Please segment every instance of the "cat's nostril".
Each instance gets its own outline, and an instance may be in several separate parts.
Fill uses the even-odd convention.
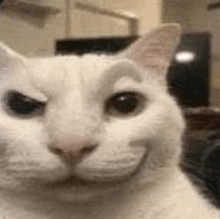
[[[61,156],[65,153],[64,152],[62,149],[58,148],[51,147],[50,150],[51,152],[57,155]]]
[[[81,149],[80,154],[84,155],[89,154],[97,147],[94,145],[91,146],[89,146]]]

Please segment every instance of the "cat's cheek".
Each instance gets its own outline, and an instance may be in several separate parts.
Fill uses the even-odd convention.
[[[74,173],[85,180],[89,180],[98,182],[107,181],[109,182],[114,181],[118,181],[130,178],[133,175],[138,172],[141,167],[145,161],[150,148],[149,142],[143,137],[134,140],[130,138],[135,133],[141,132],[137,130],[136,131],[127,124],[125,120],[121,122],[117,121],[108,123],[109,121],[105,124],[103,133],[102,134],[103,138],[99,142],[97,149],[89,156],[83,160],[79,164],[75,166]],[[121,124],[126,123],[125,126]],[[139,137],[138,134],[135,135]]]
[[[7,148],[7,144],[8,144],[6,139],[5,141],[5,139],[0,137],[1,141],[0,139],[0,159],[3,159],[5,155]]]
[[[13,184],[24,185],[32,184],[41,185],[45,184],[49,182],[57,181],[66,177],[69,173],[69,172],[65,165],[58,157],[51,153],[48,149],[48,145],[50,141],[49,136],[43,126],[37,123],[31,125],[27,122],[24,124],[14,124],[14,127],[9,127],[5,128],[4,133],[2,131],[0,137],[1,141],[0,148],[0,162],[2,175],[6,175],[9,179],[13,181]],[[8,169],[13,169],[14,171],[8,172]],[[7,140],[4,136],[8,136]]]
[[[66,167],[59,159],[55,159],[55,157],[49,155],[42,150],[42,154],[37,153],[29,151],[27,151],[24,153],[18,153],[20,154],[14,153],[12,154],[8,153],[2,160],[0,157],[1,177],[0,184],[0,188],[2,187],[7,188],[11,190],[31,192],[38,192],[44,191],[48,184],[58,181],[63,180],[70,174]]]
[[[74,174],[78,175],[81,178],[85,180],[100,182],[113,182],[122,181],[129,178],[136,173],[140,166],[143,162],[147,153],[147,149],[142,143],[136,147],[129,146],[129,142],[121,141],[115,141],[111,139],[106,138],[105,142],[102,143],[96,151],[77,165],[74,170]]]

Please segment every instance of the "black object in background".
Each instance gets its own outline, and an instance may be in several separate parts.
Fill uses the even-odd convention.
[[[134,36],[132,37],[118,37],[94,38],[76,39],[58,40],[56,43],[56,54],[69,54],[74,53],[72,54],[82,55],[86,53],[115,53],[121,51],[133,42],[138,38],[138,36]]]
[[[177,97],[178,102],[181,106],[190,107],[209,106],[210,80],[210,35],[207,33],[188,33],[182,35],[182,39],[175,53],[175,57],[182,54],[189,55],[193,56],[191,61],[185,62],[178,61],[174,58],[169,69],[169,72],[167,77],[171,94]]]
[[[220,129],[213,130],[205,129],[199,130],[201,131],[195,130],[190,130],[186,136],[184,140],[183,151],[181,155],[182,159],[180,165],[183,172],[185,172],[190,179],[193,183],[206,198],[213,204],[220,209]],[[212,118],[209,118],[209,119],[212,124]],[[216,116],[219,117],[220,113]],[[201,128],[205,128],[202,125]]]
[[[0,0],[0,7],[1,5],[4,1],[5,0]]]
[[[209,190],[210,195],[214,198],[215,202],[214,203],[216,206],[220,208],[220,147],[219,136],[218,139],[216,139],[212,140],[212,147],[205,155],[205,156],[202,161],[203,165],[202,171],[202,175],[206,184],[206,185]],[[218,135],[220,132],[220,131],[218,131]]]
[[[170,93],[175,96],[181,106],[188,107],[209,106],[209,83],[210,77],[209,72],[210,50],[210,35],[206,33],[188,33],[182,35],[182,39],[175,53],[174,58],[168,71],[168,76],[167,76]],[[56,54],[68,54],[73,53],[79,55],[86,53],[115,53],[121,51],[138,38],[138,36],[131,37],[117,37],[101,38],[79,39],[74,39],[58,40],[56,43]],[[179,62],[175,60],[175,56],[182,52],[189,52],[194,55],[194,59],[189,62]]]

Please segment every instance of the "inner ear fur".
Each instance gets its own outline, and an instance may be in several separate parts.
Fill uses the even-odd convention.
[[[139,39],[133,44],[130,47],[126,52],[126,56],[130,59],[137,63],[139,65],[145,68],[152,66],[159,66],[162,68],[167,68],[173,56],[173,54],[180,40],[181,34],[181,29],[180,25],[176,24],[166,24],[152,30],[143,36]]]

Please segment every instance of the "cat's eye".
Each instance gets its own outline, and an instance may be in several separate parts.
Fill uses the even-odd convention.
[[[7,93],[5,97],[5,102],[6,106],[9,111],[9,113],[12,113],[17,116],[23,116],[27,117],[37,115],[39,115],[43,113],[45,107],[45,103],[43,102],[38,101],[32,98],[26,96],[18,92],[14,91],[11,91]]]
[[[145,97],[142,95],[138,93],[132,92],[120,92],[122,93],[117,93],[113,96],[107,100],[105,108],[106,113],[110,115],[117,116],[125,116],[137,114],[144,108],[145,104]]]

